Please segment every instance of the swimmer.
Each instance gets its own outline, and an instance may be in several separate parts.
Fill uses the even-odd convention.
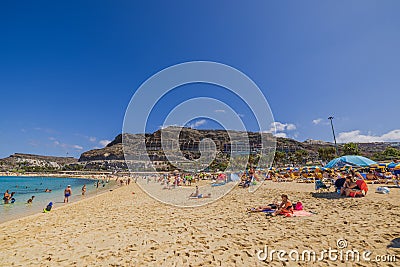
[[[28,198],[27,204],[32,204],[33,200],[35,197],[36,196],[32,196],[29,200]]]

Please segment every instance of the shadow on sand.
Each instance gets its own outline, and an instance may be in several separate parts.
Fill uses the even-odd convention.
[[[391,189],[393,188],[400,189],[400,186],[392,185],[387,186],[389,185],[387,185],[383,186]]]
[[[315,193],[311,193],[312,197],[316,198],[333,199],[338,199],[343,198],[336,192],[313,192]]]
[[[387,248],[400,248],[400,238],[396,238],[394,239],[393,239],[389,245],[388,244]]]

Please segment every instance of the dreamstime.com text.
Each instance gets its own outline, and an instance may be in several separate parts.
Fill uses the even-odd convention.
[[[297,262],[318,262],[329,261],[336,262],[334,261],[349,262],[396,262],[396,255],[374,255],[374,253],[368,250],[360,251],[356,249],[347,249],[347,241],[343,239],[339,239],[337,242],[337,248],[330,248],[319,251],[309,250],[303,250],[301,251],[294,249],[288,251],[280,249],[270,249],[266,244],[262,250],[256,251],[257,258],[261,261],[282,261],[286,262],[290,261]]]

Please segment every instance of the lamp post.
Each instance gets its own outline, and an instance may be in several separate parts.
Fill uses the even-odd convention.
[[[337,144],[334,130],[333,123],[333,118],[335,117],[331,116],[328,118],[330,120],[332,131],[334,139],[336,154],[338,156],[339,156]]]

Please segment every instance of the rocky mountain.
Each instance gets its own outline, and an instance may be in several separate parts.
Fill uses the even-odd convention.
[[[37,168],[37,170],[45,170],[43,169],[54,170],[59,169],[67,165],[76,164],[78,163],[78,159],[71,157],[62,157],[46,156],[30,154],[16,153],[4,159],[0,159],[0,171],[7,171],[15,169],[30,170],[36,170],[33,168]]]
[[[122,142],[125,142],[130,145],[124,147],[129,159],[138,161],[143,160],[143,151],[146,151],[152,161],[168,161],[162,147],[172,150],[176,145],[175,149],[179,149],[186,159],[197,159],[200,155],[200,151],[202,148],[201,140],[206,139],[210,139],[215,145],[217,152],[217,160],[224,161],[232,149],[238,151],[248,149],[252,154],[256,154],[262,146],[260,133],[217,130],[198,130],[189,128],[169,127],[150,134],[141,135],[129,134],[119,135],[109,144],[105,148],[92,150],[83,153],[79,159],[81,163],[88,163],[96,161],[124,161],[124,156]],[[287,155],[293,154],[297,151],[302,151],[306,158],[306,161],[317,161],[321,159],[318,153],[321,149],[329,148],[333,149],[335,144],[317,140],[308,140],[301,142],[287,138],[275,138],[269,133],[263,133],[264,140],[267,140],[263,147],[270,145],[276,140],[276,151],[285,153]],[[375,153],[383,152],[388,146],[400,148],[400,143],[359,143],[358,146],[360,154],[369,157],[373,157]],[[244,134],[249,140],[249,148],[242,144],[239,145],[231,140],[240,139]],[[338,144],[339,154],[343,151],[344,144]],[[161,143],[161,135],[163,135],[164,141],[164,147]],[[140,143],[144,137],[145,144]],[[180,131],[177,139],[176,131]]]
[[[164,151],[180,151],[174,160],[178,161],[188,159],[198,159],[201,155],[200,151],[207,151],[216,150],[216,158],[212,166],[223,166],[229,159],[231,152],[238,155],[251,153],[255,158],[262,148],[272,147],[273,142],[276,141],[276,151],[281,153],[283,164],[296,160],[296,156],[305,158],[302,162],[313,162],[321,160],[320,149],[334,149],[334,144],[316,140],[308,140],[301,142],[286,138],[275,138],[269,133],[262,133],[215,130],[198,130],[189,128],[169,127],[149,134],[120,134],[104,148],[90,150],[81,154],[79,160],[71,157],[56,157],[17,153],[0,160],[0,171],[16,170],[29,171],[83,170],[119,170],[128,169],[125,160],[126,155],[128,161],[142,162],[146,159],[145,154],[161,169],[167,170],[172,167],[169,163]],[[372,158],[376,153],[380,153],[388,147],[400,148],[400,143],[358,143],[359,154]],[[339,154],[343,151],[343,144],[338,144]],[[241,141],[249,139],[249,144]],[[123,142],[128,145],[123,147]]]
[[[218,153],[227,153],[234,149],[249,150],[255,153],[261,146],[261,142],[262,138],[260,133],[232,131],[218,130],[199,130],[188,128],[169,127],[150,134],[141,135],[135,134],[120,134],[109,144],[105,148],[91,150],[83,153],[79,159],[79,162],[83,162],[103,160],[124,160],[124,156],[122,143],[124,140],[126,153],[132,160],[140,160],[145,150],[151,159],[151,160],[160,161],[166,160],[163,148],[168,150],[179,149],[186,159],[196,159],[200,154],[200,150],[213,150],[215,143],[215,148]],[[265,144],[271,145],[275,139],[270,133],[261,133]],[[249,139],[249,145],[245,144],[241,141]],[[211,142],[200,142],[208,138]],[[142,140],[145,140],[144,145]]]

